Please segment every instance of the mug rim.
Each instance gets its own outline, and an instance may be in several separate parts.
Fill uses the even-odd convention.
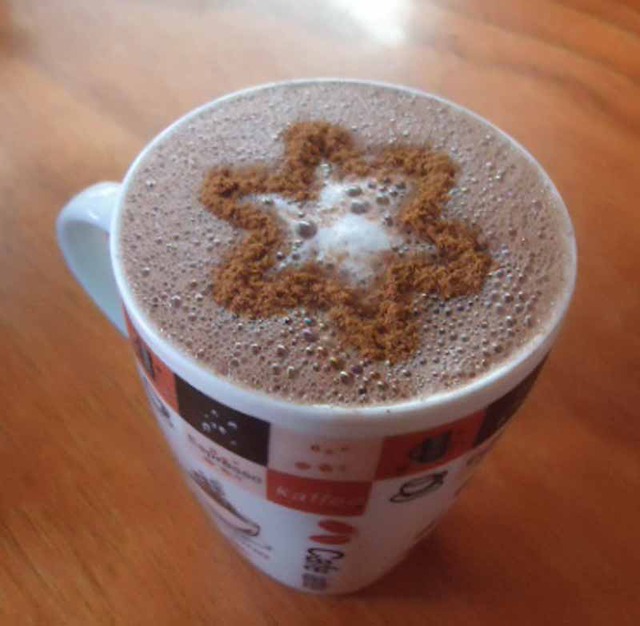
[[[419,416],[424,421],[437,416],[437,423],[441,424],[486,406],[512,388],[541,362],[549,350],[567,313],[575,288],[577,276],[577,249],[574,226],[565,203],[549,175],[535,157],[510,135],[480,115],[441,96],[414,88],[380,81],[337,78],[306,78],[261,84],[226,94],[191,110],[169,125],[146,144],[129,167],[125,175],[113,215],[110,242],[110,256],[120,296],[133,325],[150,347],[170,369],[207,395],[221,399],[234,409],[291,427],[304,428],[307,422],[325,421],[338,422],[357,429],[361,427],[369,432],[374,422],[392,420],[399,429]],[[554,306],[553,314],[543,328],[520,347],[513,357],[467,383],[445,391],[384,404],[348,405],[325,403],[299,403],[239,384],[219,375],[163,336],[149,317],[136,302],[125,274],[119,247],[124,201],[131,183],[144,159],[177,128],[203,112],[230,100],[256,92],[283,86],[319,83],[357,84],[399,91],[438,101],[463,113],[490,127],[518,150],[533,166],[548,186],[566,223],[568,239],[567,283]]]

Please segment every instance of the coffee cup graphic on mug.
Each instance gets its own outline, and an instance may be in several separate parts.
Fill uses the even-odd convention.
[[[346,593],[378,580],[437,525],[527,396],[558,333],[572,295],[576,272],[575,240],[566,208],[547,174],[521,146],[485,120],[441,98],[402,87],[362,81],[314,80],[266,85],[226,96],[187,114],[153,140],[132,164],[123,183],[100,183],[71,199],[58,218],[58,240],[71,271],[105,314],[130,341],[150,407],[192,491],[221,533],[256,567],[290,587],[316,593]]]

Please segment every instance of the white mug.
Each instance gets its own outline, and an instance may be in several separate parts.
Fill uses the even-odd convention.
[[[172,130],[171,126],[150,143],[131,166],[123,183],[103,183],[90,187],[72,199],[62,210],[57,225],[60,247],[75,277],[116,327],[131,339],[150,406],[193,491],[220,530],[251,563],[282,583],[301,590],[318,593],[346,593],[371,584],[401,560],[415,544],[426,536],[454,501],[526,395],[554,341],[571,299],[576,271],[575,243],[570,261],[570,279],[547,332],[534,336],[516,357],[459,389],[389,405],[355,407],[297,404],[245,388],[217,376],[171,345],[134,301],[124,273],[118,247],[123,197],[140,161]],[[554,191],[542,168],[525,152]],[[184,125],[200,108],[175,123]]]

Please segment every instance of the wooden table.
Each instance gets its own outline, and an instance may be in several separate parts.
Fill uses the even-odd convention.
[[[640,150],[640,12],[637,0],[395,0],[219,0],[0,0],[0,398],[0,624],[119,624],[310,624],[637,625],[640,621],[640,375],[640,239],[638,165]],[[355,596],[325,599],[291,592],[252,569],[218,536],[189,494],[147,410],[128,347],[84,295],[65,268],[54,239],[54,218],[67,197],[94,181],[119,178],[141,147],[170,121],[195,106],[230,91],[259,82],[320,75],[363,77],[408,84],[444,95],[478,111],[525,143],[549,171],[573,212],[580,248],[580,276],[576,297],[563,334],[535,391],[503,441],[440,528],[386,579]]]

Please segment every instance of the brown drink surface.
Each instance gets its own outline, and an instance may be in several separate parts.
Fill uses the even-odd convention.
[[[527,342],[548,329],[570,278],[573,233],[559,198],[533,162],[498,131],[469,114],[439,100],[388,87],[352,83],[318,82],[274,86],[233,96],[201,110],[165,135],[142,160],[127,190],[119,249],[134,298],[161,334],[214,372],[240,385],[300,403],[373,405],[423,397],[463,385],[515,357]],[[290,174],[284,183],[277,173],[289,163],[285,143],[299,128],[339,133],[364,160],[352,167],[323,156],[302,183]],[[407,218],[418,196],[430,204],[429,229],[407,228]],[[420,178],[412,177],[395,154],[428,155]],[[384,158],[397,168],[363,166]],[[323,272],[321,282],[309,268]]]

